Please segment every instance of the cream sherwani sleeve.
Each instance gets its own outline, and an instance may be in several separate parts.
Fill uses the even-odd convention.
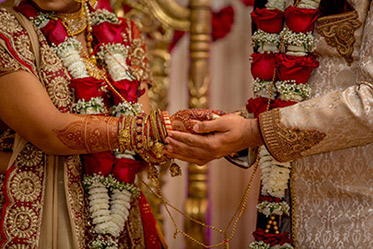
[[[343,91],[338,91],[291,106],[285,108],[273,110],[262,114],[259,118],[260,129],[263,139],[268,150],[274,158],[281,162],[292,161],[299,158],[330,151],[368,144],[373,142],[373,114],[372,110],[373,100],[373,84],[368,82],[359,82],[358,84],[348,88]]]

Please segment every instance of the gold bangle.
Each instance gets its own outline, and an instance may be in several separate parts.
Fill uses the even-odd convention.
[[[130,150],[130,139],[131,135],[130,130],[130,123],[132,118],[131,116],[127,116],[123,118],[121,124],[120,139],[119,138],[120,146],[120,150],[122,153],[126,150]],[[124,118],[124,123],[125,123],[123,128],[123,120]]]
[[[156,122],[155,112],[156,111],[152,110],[150,116],[152,126],[152,130],[154,139],[154,142],[162,140],[160,138],[160,134],[158,133],[157,120]]]

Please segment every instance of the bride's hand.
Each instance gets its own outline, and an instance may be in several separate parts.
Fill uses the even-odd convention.
[[[218,110],[198,109],[188,109],[184,110],[181,110],[172,115],[170,119],[172,124],[172,129],[176,131],[186,132],[191,133],[195,133],[193,130],[193,126],[199,121],[204,121],[213,120],[219,117],[225,113],[223,112]]]

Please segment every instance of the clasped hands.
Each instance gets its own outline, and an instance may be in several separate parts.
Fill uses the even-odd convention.
[[[239,112],[228,113],[226,114],[220,111],[214,110],[193,109],[189,110],[181,110],[171,116],[171,119],[173,131],[169,132],[169,137],[166,138],[167,148],[165,152],[169,158],[175,158],[199,165],[203,165],[212,160],[220,158],[245,149],[249,147],[255,147],[263,144],[256,119],[247,119],[241,116]]]

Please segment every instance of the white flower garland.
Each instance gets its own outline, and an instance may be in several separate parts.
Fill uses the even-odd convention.
[[[100,114],[105,113],[105,106],[102,97],[93,97],[88,101],[87,102],[83,99],[79,99],[76,104],[75,102],[73,105],[73,109],[76,113],[81,114]]]
[[[259,212],[260,212],[267,216],[278,215],[280,216],[284,214],[289,215],[290,206],[288,205],[286,201],[282,201],[278,203],[277,202],[273,202],[263,201],[256,205]]]
[[[128,115],[132,115],[136,114],[134,112],[135,110],[138,114],[139,113],[143,112],[142,107],[143,106],[139,103],[123,102],[116,105],[115,105],[110,108],[110,112],[112,116],[119,117],[123,115],[127,116]],[[130,106],[131,104],[132,108]]]
[[[278,47],[280,43],[280,35],[275,33],[269,33],[259,29],[253,34],[252,39],[254,46],[254,48],[258,50],[259,53],[270,52],[278,53]]]
[[[80,55],[81,47],[81,43],[73,37],[69,37],[71,38],[66,38],[66,40],[57,46],[53,43],[51,47],[60,59],[65,67],[66,67],[73,78],[75,79],[88,77],[89,75],[85,64],[83,60]]]
[[[288,187],[288,181],[290,178],[290,173],[291,163],[281,163],[275,160],[269,153],[263,145],[261,148],[259,164],[262,171],[262,175],[261,178],[262,182],[262,186],[261,195],[270,195],[279,198],[283,198],[285,195],[285,191]]]
[[[310,96],[311,90],[308,84],[296,84],[294,80],[292,81],[276,81],[273,86],[272,91],[271,99],[273,100],[278,97],[283,100],[288,101],[300,102],[309,98]],[[253,82],[253,91],[255,97],[263,97],[268,99],[270,95],[271,86],[272,82],[270,81],[261,80],[257,77]]]
[[[288,100],[298,102],[300,102],[309,98],[310,96],[311,90],[309,86],[309,84],[296,84],[295,81],[279,81],[275,83],[276,89],[278,93],[280,98],[283,100]]]
[[[262,241],[255,241],[251,243],[250,242],[249,249],[270,249],[270,245]]]
[[[91,14],[90,19],[91,17],[91,24],[94,25],[98,25],[104,22],[108,22],[116,24],[120,23],[119,22],[119,20],[117,16],[113,13],[105,9],[98,9],[98,10]]]
[[[298,8],[313,9],[317,9],[319,5],[320,1],[321,0],[301,0],[300,5],[299,3]]]
[[[115,238],[119,236],[124,227],[125,223],[128,218],[131,205],[131,197],[137,198],[139,194],[139,188],[129,183],[120,182],[111,175],[106,176],[98,175],[89,176],[85,175],[83,180],[83,184],[89,195],[89,209],[91,213],[92,222],[95,226],[94,229],[97,234],[109,234]]]
[[[94,249],[99,249],[103,248],[108,249],[117,249],[118,247],[118,239],[114,239],[110,237],[105,237],[100,234],[101,235],[98,235],[96,240],[91,243],[91,248]]]
[[[295,248],[291,245],[287,243],[285,243],[282,245],[275,245],[271,247],[270,244],[268,244],[262,241],[254,241],[249,245],[249,249],[293,249]]]
[[[286,27],[284,27],[284,29],[280,32],[280,36],[283,40],[287,50],[286,54],[290,55],[299,56],[306,56],[308,51],[309,52],[313,52],[315,48],[315,39],[311,32],[304,33],[300,33],[294,32],[290,30]]]
[[[265,6],[268,9],[278,9],[282,11],[284,11],[287,7],[291,5],[293,1],[291,0],[268,0]]]
[[[117,81],[126,79],[128,80],[132,80],[133,78],[128,70],[126,60],[128,52],[128,47],[126,47],[122,44],[103,44],[99,53],[98,52],[98,57],[103,60],[104,60],[108,67],[109,74],[110,74],[113,79],[113,80]]]
[[[30,19],[33,24],[39,29],[40,29],[46,26],[50,20],[50,18],[47,14],[43,13],[40,13],[37,17],[33,18],[31,17]]]
[[[263,97],[268,99],[270,95],[270,92],[272,83],[271,81],[267,81],[256,78],[253,82],[253,90],[255,97]],[[271,99],[274,100],[276,97],[276,92],[275,85],[277,84],[274,84],[272,91]]]

